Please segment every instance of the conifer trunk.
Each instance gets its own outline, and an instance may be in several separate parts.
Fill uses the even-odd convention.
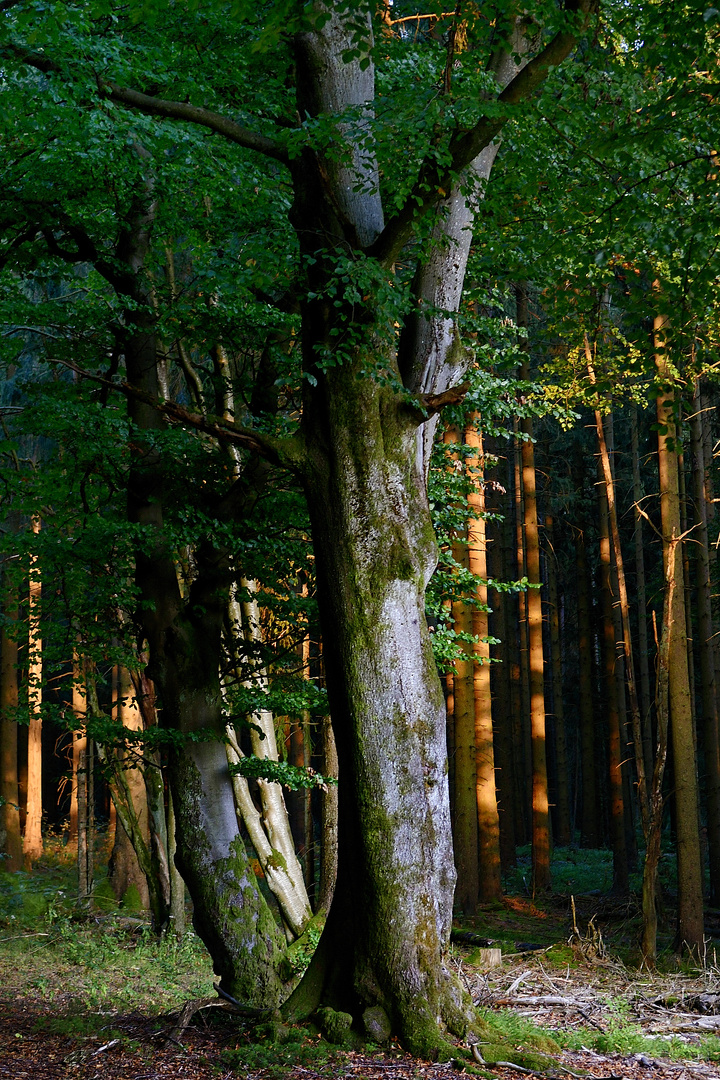
[[[613,892],[618,895],[627,895],[629,888],[629,873],[625,829],[625,815],[622,768],[624,741],[621,725],[616,674],[616,637],[613,610],[612,565],[608,507],[606,491],[601,483],[598,488],[601,589],[602,645],[602,656],[606,709],[609,765],[610,827],[613,856]]]
[[[596,698],[593,675],[593,659],[594,637],[592,629],[590,576],[588,567],[584,532],[578,528],[575,534],[578,630],[580,753],[581,763],[581,842],[584,847],[595,848],[600,846],[601,830],[600,826],[597,781],[598,773],[595,746],[595,712],[593,703]]]
[[[677,435],[675,414],[676,394],[666,351],[667,319],[657,315],[654,325],[658,386],[657,409],[658,431],[658,459],[663,547],[666,574],[675,580],[668,647],[670,722],[674,769],[678,872],[678,915],[677,948],[696,950],[702,949],[704,932],[698,798],[694,728],[690,695],[684,590],[679,584],[683,582],[682,545],[679,541],[681,537],[681,523]]]
[[[0,633],[0,848],[3,855],[1,866],[6,872],[15,872],[23,869],[23,847],[20,824],[18,765],[18,727],[16,717],[18,702],[18,644],[16,635],[18,620],[17,593],[5,582],[5,600],[2,613],[4,617]]]
[[[43,854],[42,822],[43,803],[42,794],[42,643],[40,622],[41,586],[40,572],[36,556],[32,556],[30,568],[28,614],[28,698],[29,716],[27,770],[27,812],[24,839],[24,859],[29,866]],[[40,530],[40,520],[36,516],[32,522],[33,532],[37,535]]]
[[[550,889],[550,828],[546,747],[546,725],[544,683],[544,661],[540,558],[532,420],[523,417],[520,426],[525,438],[521,445],[522,485],[524,504],[524,527],[527,575],[530,586],[526,595],[528,635],[532,765],[532,891],[534,896]],[[516,292],[517,298],[517,324],[526,335],[528,317],[526,288],[518,285]],[[528,379],[527,364],[521,368],[521,378]]]
[[[468,524],[468,545],[469,567],[478,580],[475,593],[476,604],[472,613],[472,629],[474,637],[474,704],[476,775],[476,808],[478,827],[478,898],[483,903],[498,899],[502,894],[500,852],[500,835],[496,787],[490,676],[490,649],[487,640],[488,634],[487,541],[485,515],[485,463],[482,437],[477,427],[470,424],[465,431],[465,442],[475,451],[466,462],[470,475],[475,477],[473,489],[468,497],[471,514]],[[479,424],[480,417],[476,415],[475,420]]]
[[[653,773],[652,702],[650,687],[650,677],[647,623],[647,601],[643,536],[643,517],[641,512],[643,496],[640,467],[637,410],[633,408],[631,412],[631,448],[633,481],[634,519],[635,524],[634,543],[637,607],[638,662],[640,675],[639,690],[639,698],[642,721],[642,736],[645,773],[648,783]]]
[[[710,877],[710,904],[715,907],[720,906],[720,740],[715,673],[715,637],[711,595],[712,589],[707,518],[706,478],[707,468],[704,457],[702,400],[698,380],[695,386],[692,415],[690,420],[694,516],[695,527],[693,533],[696,571],[698,648],[701,682],[702,719]]]
[[[545,527],[548,544],[547,571],[550,639],[556,764],[557,772],[557,805],[556,814],[557,828],[556,843],[561,846],[567,846],[571,841],[570,783],[564,708],[561,633],[560,600],[557,576],[557,560],[554,545],[554,520],[550,513],[545,514]]]
[[[478,823],[476,749],[476,713],[474,671],[474,650],[472,642],[474,615],[470,600],[463,595],[452,602],[453,629],[461,636],[456,643],[461,655],[453,663],[453,842],[457,881],[455,889],[455,905],[466,915],[473,915],[477,909],[479,875],[478,852]],[[468,532],[465,528],[463,535],[453,540],[452,552],[455,562],[466,570],[470,569]],[[444,440],[448,445],[460,443],[460,432],[454,427],[445,431]]]

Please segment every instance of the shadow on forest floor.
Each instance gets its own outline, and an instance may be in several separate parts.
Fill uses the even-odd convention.
[[[573,939],[570,895],[535,901],[518,894],[480,909],[475,917],[457,922],[457,930],[475,935],[475,941],[452,943],[451,961],[479,1009],[481,1066],[459,1060],[439,1065],[413,1060],[396,1049],[338,1050],[307,1029],[291,1029],[274,1042],[261,1041],[235,1017],[207,1003],[181,1031],[176,1023],[186,1001],[213,997],[211,964],[200,942],[189,932],[182,941],[157,942],[142,919],[119,911],[80,915],[69,900],[68,865],[50,857],[28,875],[0,875],[0,1078],[43,1080],[218,1080],[283,1080],[346,1077],[438,1080],[465,1071],[505,1080],[523,1075],[610,1078],[689,1078],[720,1079],[720,972],[711,945],[703,968],[683,968],[667,954],[661,974],[639,973],[632,963],[638,931],[638,901],[596,895],[575,895],[577,934]],[[490,968],[479,943],[503,950],[501,965]],[[574,872],[572,855],[562,859],[568,879]],[[596,859],[596,872],[605,874],[606,852]]]

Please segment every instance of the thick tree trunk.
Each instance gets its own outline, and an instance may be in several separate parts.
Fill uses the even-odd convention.
[[[0,849],[3,855],[1,866],[6,872],[15,872],[23,869],[23,848],[20,824],[18,765],[18,727],[16,717],[18,702],[18,642],[15,636],[18,621],[17,596],[6,584],[6,596],[3,611],[4,618],[0,634]]]
[[[155,409],[132,397],[127,408],[136,433],[128,495],[128,518],[142,527],[145,542],[136,555],[136,579],[143,601],[143,618],[150,654],[149,671],[161,695],[163,724],[191,737],[202,730],[212,741],[189,742],[171,752],[168,769],[175,811],[177,848],[176,861],[192,897],[195,929],[207,946],[225,991],[251,1007],[277,1007],[285,989],[277,972],[284,938],[261,894],[238,829],[232,785],[223,742],[225,736],[220,679],[221,636],[229,584],[228,555],[208,545],[197,552],[197,575],[185,601],[180,594],[171,550],[164,536],[162,507],[163,461],[149,433],[161,431],[164,423]],[[155,328],[142,277],[142,268],[154,216],[154,205],[139,206],[123,243],[122,254],[129,275],[120,283],[138,306],[127,314],[125,353],[128,381],[155,399],[159,397]]]
[[[678,919],[677,946],[681,949],[702,949],[704,932],[698,795],[694,727],[690,696],[684,591],[678,584],[683,583],[682,543],[670,543],[681,538],[677,439],[675,415],[675,390],[665,349],[666,320],[660,315],[655,321],[656,363],[659,385],[657,404],[658,432],[658,458],[662,528],[666,576],[671,575],[676,584],[673,595],[669,650],[669,687],[671,736],[674,768],[678,871]]]
[[[289,1014],[306,1013],[321,1001],[359,1016],[369,1005],[384,1008],[404,1044],[420,1055],[435,1056],[439,1043],[438,1017],[454,1032],[462,1032],[468,1021],[463,993],[444,963],[449,937],[455,876],[450,829],[445,742],[445,703],[433,657],[424,614],[424,592],[437,559],[414,423],[391,390],[358,376],[357,365],[348,363],[321,376],[307,403],[308,463],[305,482],[312,523],[329,691],[339,758],[339,867],[334,900],[320,946],[304,982],[289,1003]]]

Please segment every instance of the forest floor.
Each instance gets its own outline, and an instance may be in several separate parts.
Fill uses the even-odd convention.
[[[637,905],[600,895],[575,896],[575,915],[568,895],[536,903],[517,895],[483,909],[457,929],[475,938],[452,943],[452,962],[478,1008],[480,1041],[475,1051],[485,1064],[459,1057],[441,1065],[414,1060],[396,1048],[340,1050],[307,1029],[274,1030],[274,1042],[261,1039],[216,1000],[209,957],[191,932],[181,941],[157,942],[141,918],[117,912],[66,915],[56,867],[48,861],[29,875],[0,875],[0,1080],[336,1080],[439,1080],[464,1074],[516,1080],[523,1076],[611,1078],[629,1080],[720,1080],[720,969],[711,943],[702,964],[681,966],[667,952],[659,973],[639,972],[632,964],[632,943],[637,933]],[[502,963],[489,968],[483,946],[502,949]]]

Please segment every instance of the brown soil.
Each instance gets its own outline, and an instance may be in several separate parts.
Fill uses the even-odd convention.
[[[178,1012],[159,1017],[144,1011],[122,1012],[113,1009],[111,996],[103,1010],[89,1010],[80,1000],[67,972],[65,985],[49,994],[28,984],[19,972],[6,971],[0,991],[0,1080],[235,1080],[279,1080],[330,1080],[336,1078],[375,1080],[445,1080],[463,1073],[463,1063],[433,1064],[413,1059],[397,1050],[380,1053],[341,1052],[317,1065],[309,1059],[274,1068],[237,1064],[227,1054],[250,1042],[241,1019],[213,1003],[196,1010],[181,1031]],[[622,1048],[622,1032],[637,1031],[686,1046],[688,1060],[694,1047],[710,1034],[720,1038],[720,972],[714,960],[692,974],[677,972],[660,976],[633,972],[605,951],[605,943],[587,923],[568,945],[567,918],[552,912],[514,910],[510,900],[503,911],[485,914],[474,926],[480,934],[507,926],[507,920],[528,916],[528,938],[512,956],[504,939],[503,965],[483,971],[471,946],[455,946],[453,960],[476,1005],[485,1011],[508,1010],[530,1019],[543,1030],[581,1030],[588,1033],[607,1032],[611,1046]],[[720,1063],[671,1060],[659,1042],[652,1053],[605,1053],[585,1047],[557,1054],[543,1073],[497,1065],[486,1067],[485,1075],[502,1080],[519,1080],[522,1076],[585,1077],[609,1080],[720,1080]]]

